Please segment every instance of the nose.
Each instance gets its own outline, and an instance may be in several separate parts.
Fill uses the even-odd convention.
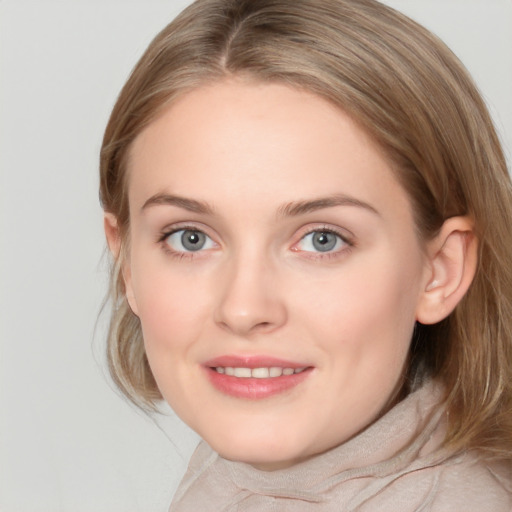
[[[215,312],[215,321],[221,328],[239,336],[249,336],[256,333],[268,333],[276,330],[286,323],[287,317],[287,310],[283,294],[280,288],[276,269],[272,268],[263,258],[255,256],[251,258],[240,258],[235,261],[231,261],[224,274],[222,285],[218,289],[218,300]]]

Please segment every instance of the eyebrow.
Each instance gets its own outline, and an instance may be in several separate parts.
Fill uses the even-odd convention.
[[[381,214],[372,206],[365,202],[343,194],[337,194],[331,196],[309,200],[296,201],[285,204],[278,208],[277,213],[277,217],[285,217],[298,216],[322,209],[340,206],[353,206],[363,208],[377,215]],[[195,213],[207,215],[214,215],[214,208],[206,202],[196,200],[180,196],[163,193],[152,195],[143,205],[141,211],[153,206],[164,205],[175,206],[186,210]]]
[[[161,193],[151,196],[148,200],[147,199],[140,210],[144,210],[152,206],[161,205],[165,205],[174,206],[196,213],[208,215],[212,215],[214,211],[212,207],[208,203],[175,195]]]
[[[278,209],[278,216],[288,217],[289,216],[296,216],[327,208],[339,206],[353,206],[362,208],[380,216],[380,213],[371,205],[365,202],[343,194],[337,194],[331,196],[309,200],[290,202]]]

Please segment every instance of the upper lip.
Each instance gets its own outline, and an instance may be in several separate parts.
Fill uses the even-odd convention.
[[[222,355],[208,360],[203,365],[207,367],[222,367],[245,368],[263,368],[276,367],[297,369],[300,368],[309,367],[310,365],[295,361],[292,361],[265,355]]]

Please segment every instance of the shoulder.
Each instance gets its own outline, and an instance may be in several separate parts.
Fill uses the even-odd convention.
[[[512,508],[512,462],[487,460],[479,454],[468,452],[449,458],[437,463],[427,464],[422,467],[411,468],[402,474],[397,476],[385,492],[394,512],[421,510],[425,512],[481,512],[485,511],[502,512],[510,512]]]
[[[433,504],[432,511],[452,511],[463,510],[467,512],[490,510],[494,512],[510,512],[512,508],[512,461],[499,461],[486,459],[478,453],[468,452],[448,460],[440,465],[437,481],[437,492]]]

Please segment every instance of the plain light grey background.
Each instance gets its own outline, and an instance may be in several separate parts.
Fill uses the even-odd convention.
[[[152,37],[189,2],[185,0],[0,0],[0,511],[5,512],[165,512],[198,438],[170,413],[153,421],[118,397],[105,374],[103,356],[105,321],[96,323],[107,281],[101,213],[97,198],[97,161],[102,133],[113,103],[128,73]],[[511,0],[386,0],[389,4],[407,13],[440,35],[465,63],[474,76],[491,108],[510,162],[512,143],[512,6]]]

